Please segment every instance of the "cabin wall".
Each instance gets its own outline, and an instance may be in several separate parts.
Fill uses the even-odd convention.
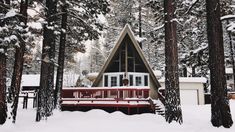
[[[98,84],[97,88],[98,87],[103,87],[103,75],[102,78]]]
[[[152,99],[158,99],[158,92],[155,90],[157,89],[156,86],[155,86],[153,81],[151,77],[150,79],[150,93],[149,94]]]

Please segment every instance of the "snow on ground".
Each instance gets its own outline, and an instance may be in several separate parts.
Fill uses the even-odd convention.
[[[152,131],[173,132],[234,132],[235,126],[229,129],[223,128],[224,127],[216,128],[212,127],[210,120],[210,105],[192,106],[182,106],[184,123],[181,125],[175,122],[170,124],[166,123],[163,117],[158,115],[150,114],[130,115],[132,116],[126,115],[120,112],[115,112],[110,114],[105,112],[101,110],[92,110],[88,112],[79,112],[77,111],[73,112],[63,111],[65,112],[55,111],[53,116],[47,119],[40,122],[35,122],[35,109],[31,108],[26,109],[22,109],[22,104],[20,104],[19,109],[18,116],[16,124],[12,124],[9,120],[7,123],[0,127],[0,132],[72,132],[76,131],[83,132],[148,132]],[[232,115],[235,121],[235,100],[230,101]]]

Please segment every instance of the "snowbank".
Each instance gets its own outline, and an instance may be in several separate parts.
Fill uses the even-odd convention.
[[[178,125],[180,124],[174,122],[170,124],[166,123],[164,118],[162,116],[151,114],[147,114],[133,115],[129,116],[124,114],[120,112],[115,112],[110,114],[105,112],[101,110],[94,110],[87,112],[72,112],[64,111],[66,112],[55,111],[53,116],[47,119],[40,122],[35,122],[35,118],[36,112],[33,108],[25,110],[20,106],[17,121],[15,125],[8,121],[4,126],[0,126],[0,132],[69,132],[73,132],[75,131],[84,132],[144,132],[158,131],[169,132],[230,132],[234,132],[235,126],[229,129],[222,128],[215,128],[211,126],[210,119],[210,105],[203,105],[199,106],[182,106],[183,114],[183,118],[184,122],[183,125]],[[234,99],[231,103],[231,110],[234,120],[235,118],[235,103]]]

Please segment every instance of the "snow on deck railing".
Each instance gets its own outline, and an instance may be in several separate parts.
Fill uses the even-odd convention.
[[[150,87],[145,87],[135,86],[131,86],[129,87],[63,87],[63,90],[150,90]]]

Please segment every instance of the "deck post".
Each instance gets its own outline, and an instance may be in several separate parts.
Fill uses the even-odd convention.
[[[136,90],[136,97],[139,98],[139,90]]]

